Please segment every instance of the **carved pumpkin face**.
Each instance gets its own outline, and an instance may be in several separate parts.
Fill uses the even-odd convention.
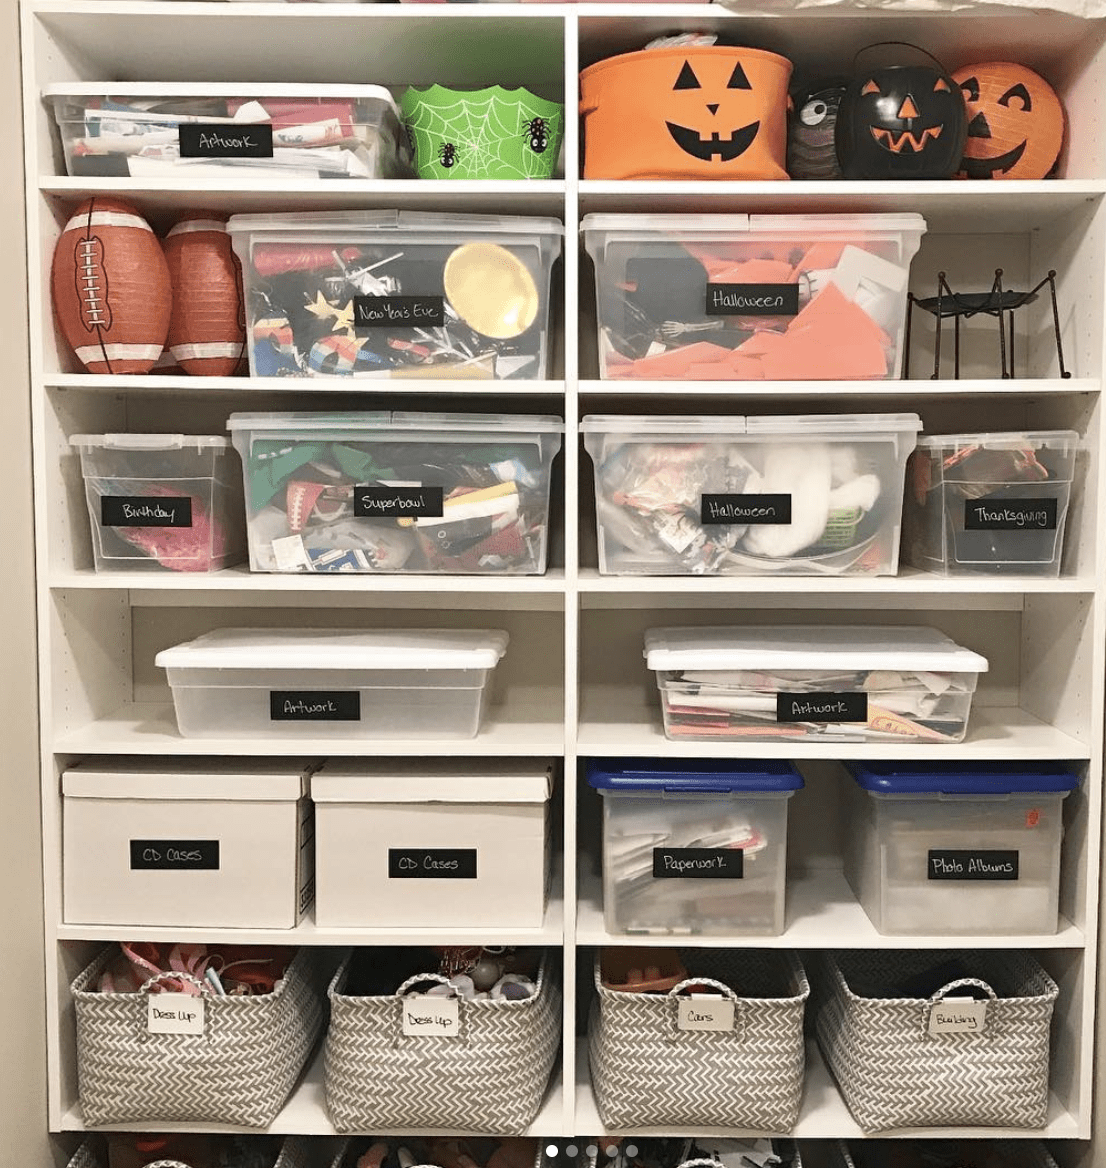
[[[794,113],[789,120],[787,162],[788,172],[793,179],[826,180],[841,178],[841,172],[837,157],[835,141],[835,128],[840,103],[845,87],[844,83],[830,83],[826,82],[796,99]]]
[[[879,67],[856,75],[842,97],[836,125],[836,145],[845,179],[942,179],[951,177],[959,165],[966,136],[966,113],[959,89],[952,78],[937,68],[925,65]]]
[[[1057,94],[1043,78],[1024,66],[1003,62],[992,62],[964,67],[952,75],[965,100],[968,117],[968,135],[958,177],[973,179],[1042,179],[1050,173],[1058,158],[1063,143],[1065,120],[1063,108]]]

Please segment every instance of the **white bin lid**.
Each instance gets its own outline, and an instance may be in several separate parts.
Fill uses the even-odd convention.
[[[491,803],[538,804],[548,801],[552,788],[552,771],[550,765],[534,760],[488,759],[468,761],[424,759],[414,760],[397,759],[393,760],[330,760],[311,778],[311,797],[316,803]]]
[[[477,234],[496,235],[564,236],[564,225],[553,218],[387,210],[337,212],[300,212],[277,214],[244,214],[231,216],[227,223],[227,232],[272,235],[281,233],[336,234],[355,240],[360,232],[372,235],[382,232],[460,236]]]
[[[919,447],[930,449],[949,447],[978,446],[993,450],[1021,449],[1027,445],[1035,449],[1055,447],[1078,447],[1081,443],[1079,433],[1069,430],[964,433],[929,435],[918,440]]]
[[[825,434],[866,434],[896,432],[918,433],[923,426],[920,417],[914,413],[878,414],[847,413],[814,415],[730,416],[587,415],[581,420],[580,429],[582,433],[600,433],[626,437],[666,435],[688,435],[698,441],[709,440],[712,436],[783,435],[812,439]]]
[[[563,433],[565,428],[561,418],[549,415],[529,415],[413,412],[407,411],[389,411],[334,413],[289,411],[260,413],[233,412],[228,419],[227,428],[231,431],[297,433],[323,431],[350,431],[388,434],[395,431],[410,432],[419,437],[442,434],[494,432],[497,439],[510,434]]]
[[[302,760],[240,760],[196,757],[166,760],[154,758],[117,758],[109,756],[76,762],[62,774],[62,794],[70,798],[137,800],[207,800],[276,802],[297,800],[307,793],[309,777],[318,764]]]
[[[71,436],[69,440],[71,447],[80,449],[143,450],[153,451],[191,449],[197,450],[210,449],[225,449],[229,447],[229,439],[222,436],[173,434],[109,433],[105,434],[80,434]]]
[[[630,238],[655,234],[733,236],[751,234],[799,237],[813,243],[827,237],[869,238],[875,235],[911,233],[923,234],[926,230],[926,220],[918,213],[802,214],[662,214],[593,213],[584,216],[579,229],[584,233],[595,232],[619,233]]]
[[[505,651],[510,637],[502,630],[437,630],[415,629],[373,630],[330,629],[228,629],[218,629],[185,643],[160,651],[154,660],[157,666],[172,668],[218,669],[323,669],[328,670],[493,669]]]
[[[398,108],[391,93],[384,86],[363,84],[335,85],[320,83],[301,84],[291,83],[178,82],[133,82],[100,81],[58,83],[43,87],[42,96],[52,102],[68,99],[104,97],[157,98],[166,101],[176,98],[244,98],[256,100],[272,99],[375,100],[385,102],[398,114]]]
[[[646,630],[644,654],[649,668],[657,671],[759,669],[794,669],[897,670],[928,672],[986,672],[988,659],[960,646],[936,629],[924,626],[780,626],[726,627],[677,627]]]

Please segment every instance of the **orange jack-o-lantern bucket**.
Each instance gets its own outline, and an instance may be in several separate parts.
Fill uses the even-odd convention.
[[[681,46],[650,49],[618,56],[592,65],[581,73],[581,114],[584,120],[584,177],[590,179],[650,179],[787,180],[785,165],[788,88],[792,67],[786,58],[764,50],[717,46]]]

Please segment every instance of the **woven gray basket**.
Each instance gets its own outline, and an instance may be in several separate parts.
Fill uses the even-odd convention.
[[[1035,960],[1023,953],[879,952],[823,954],[818,959],[816,1029],[819,1045],[853,1117],[865,1132],[911,1127],[962,1126],[1043,1127],[1047,1116],[1050,1024],[1058,987]],[[930,1034],[930,1013],[941,1001],[967,985],[981,989],[987,994],[981,1032]],[[940,988],[929,998],[883,997],[898,985],[942,963],[955,960],[969,975]]]
[[[684,961],[696,974],[666,995],[612,990],[603,986],[598,959],[594,975],[597,999],[593,1004],[589,1025],[589,1053],[592,1081],[600,1115],[607,1128],[615,1131],[641,1127],[720,1127],[785,1134],[793,1127],[801,1103],[804,1066],[803,1017],[809,986],[802,965],[795,954],[770,951],[702,951]],[[705,978],[718,978],[718,989],[735,1002],[735,1023],[733,1031],[683,1031],[677,1027],[678,992],[688,985],[703,984]]]
[[[319,1036],[323,1013],[317,958],[310,949],[300,949],[273,993],[249,997],[218,996],[205,989],[205,1027],[202,1036],[147,1033],[147,993],[100,993],[90,988],[117,949],[109,946],[70,986],[75,1002],[79,1096],[86,1126],[138,1121],[175,1121],[267,1127],[281,1110]]]
[[[272,1168],[306,1168],[308,1161],[308,1139],[302,1136],[292,1136],[284,1139]],[[68,1163],[67,1168],[106,1168],[106,1158],[98,1155],[90,1141],[85,1140]],[[179,1160],[167,1159],[149,1162],[144,1168],[191,1168]]]
[[[344,1132],[429,1128],[517,1135],[529,1126],[541,1105],[561,1037],[561,995],[552,963],[543,958],[533,997],[520,1001],[460,1001],[457,1037],[403,1036],[402,1029],[403,986],[395,995],[352,996],[345,994],[351,958],[342,963],[329,988],[331,1019],[325,1042],[325,1085],[327,1105],[335,1129]]]

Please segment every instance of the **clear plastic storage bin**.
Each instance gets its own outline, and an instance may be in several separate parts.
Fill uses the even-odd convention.
[[[883,934],[947,934],[966,935],[1053,934],[1057,932],[1063,798],[1080,783],[1078,777],[1059,764],[1007,763],[939,763],[915,766],[899,763],[846,763],[851,775],[845,873],[873,925]]]
[[[158,653],[154,662],[167,671],[180,732],[183,737],[223,739],[246,736],[320,739],[415,738],[422,740],[475,737],[479,729],[491,674],[507,647],[508,633],[490,630],[219,629]]]
[[[240,473],[226,437],[176,434],[84,434],[71,436],[70,445],[79,452],[90,521],[95,571],[135,571],[164,569],[186,572],[212,572],[244,558],[244,529]]]
[[[1060,571],[1066,518],[1081,440],[1075,431],[1050,431],[943,435],[922,437],[909,465],[905,515],[904,559],[915,567],[944,574],[1011,573],[1057,577]]]
[[[927,225],[919,214],[898,213],[839,215],[669,215],[589,214],[580,225],[596,271],[600,376],[605,379],[688,380],[752,380],[893,379],[901,376],[906,300],[910,264]]]
[[[422,572],[440,574],[541,574],[546,570],[551,464],[561,445],[562,420],[549,416],[379,412],[335,414],[303,413],[231,414],[228,425],[244,466],[251,569],[272,572]]]
[[[42,93],[51,107],[61,135],[67,173],[74,176],[142,178],[225,175],[228,168],[243,169],[248,177],[290,180],[337,179],[385,179],[411,176],[409,147],[394,99],[386,88],[376,85],[102,82],[70,82],[47,87]]]
[[[226,226],[243,267],[250,371],[253,376],[329,376],[395,378],[541,379],[547,377],[551,267],[560,250],[563,225],[556,219],[398,211],[233,215]]]
[[[820,741],[837,742],[937,743],[960,742],[964,737],[978,674],[988,669],[987,659],[958,645],[937,629],[923,626],[808,626],[682,627],[647,630],[644,640],[647,666],[656,672],[666,737],[677,740]]]
[[[723,574],[894,575],[897,571],[905,462],[922,424],[917,414],[845,414],[804,416],[732,417],[585,416],[580,427],[594,464],[600,573],[634,575]]]
[[[682,761],[604,760],[588,764],[588,782],[603,795],[603,894],[605,925],[609,933],[779,935],[784,929],[786,849],[788,798],[804,784],[794,766],[785,762],[746,763],[707,759]]]

